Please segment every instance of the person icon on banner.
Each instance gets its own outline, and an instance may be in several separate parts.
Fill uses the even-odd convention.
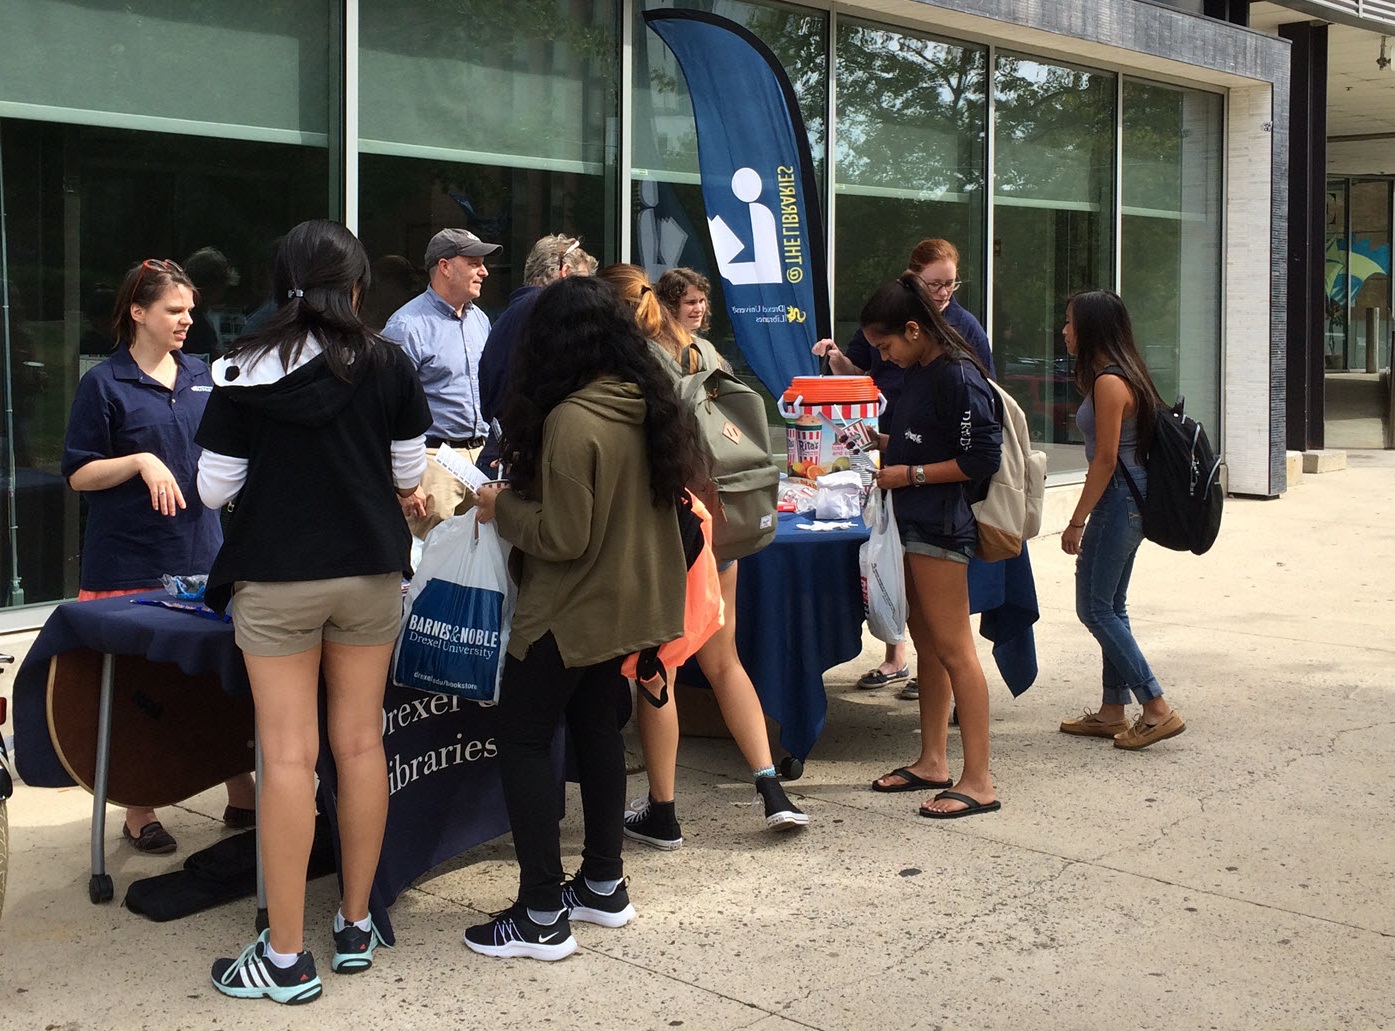
[[[782,274],[777,223],[773,211],[766,205],[759,202],[764,183],[758,172],[750,167],[742,167],[733,174],[731,183],[733,194],[747,205],[751,229],[751,260],[739,262],[732,260],[746,249],[746,245],[720,216],[708,219],[715,254],[721,276],[733,285],[751,285],[782,282]]]

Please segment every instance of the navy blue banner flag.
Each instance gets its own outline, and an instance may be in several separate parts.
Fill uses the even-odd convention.
[[[794,376],[818,374],[818,363],[810,351],[815,340],[831,336],[825,244],[807,135],[794,93],[783,68],[765,44],[739,24],[704,12],[687,10],[645,11],[645,21],[675,55],[688,85],[695,114],[701,186],[714,251],[735,339],[751,368],[767,389],[778,397]]]

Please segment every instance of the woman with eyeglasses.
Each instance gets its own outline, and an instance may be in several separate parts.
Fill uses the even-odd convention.
[[[1001,456],[1002,433],[994,392],[975,353],[941,315],[933,296],[921,278],[909,271],[878,289],[860,314],[861,329],[882,358],[905,370],[901,393],[888,421],[882,423],[882,463],[876,485],[893,493],[895,519],[904,547],[909,630],[916,647],[922,689],[919,700],[921,741],[919,757],[872,783],[880,791],[943,789],[919,807],[922,817],[951,820],[1000,809],[989,768],[989,707],[986,681],[977,656],[969,612],[968,565],[977,545],[977,528],[969,502],[974,487],[996,472]],[[964,762],[959,778],[950,776],[946,743],[952,702],[958,709]]]
[[[1135,556],[1143,539],[1142,522],[1128,479],[1146,496],[1147,470],[1141,458],[1151,442],[1153,420],[1146,416],[1163,403],[1135,341],[1129,313],[1118,295],[1108,290],[1090,290],[1076,294],[1067,305],[1062,333],[1068,353],[1075,359],[1075,382],[1084,398],[1076,414],[1089,465],[1084,487],[1060,543],[1064,552],[1076,556],[1076,609],[1079,618],[1099,644],[1102,652],[1102,699],[1099,709],[1061,722],[1060,732],[1076,735],[1112,738],[1116,748],[1137,750],[1184,732],[1186,725],[1180,713],[1172,708],[1133,635],[1125,604]],[[1136,699],[1143,709],[1131,724],[1126,718],[1126,705]]]
[[[989,339],[978,319],[959,304],[954,296],[961,284],[958,271],[959,253],[951,242],[939,238],[927,238],[919,242],[911,253],[907,267],[925,284],[936,310],[972,349],[990,378],[996,378]],[[814,354],[828,357],[831,371],[839,375],[870,374],[888,405],[882,417],[884,423],[900,394],[904,372],[893,363],[883,360],[859,328],[843,353],[832,339],[819,340],[813,347]],[[884,661],[864,675],[856,684],[859,689],[870,690],[905,681],[897,697],[912,701],[919,697],[918,679],[911,677],[907,656],[907,644],[887,644]]]
[[[697,662],[711,686],[724,720],[752,773],[758,804],[755,811],[768,829],[784,832],[806,826],[810,819],[786,795],[773,765],[764,713],[754,686],[739,657],[735,644],[738,561],[732,560],[718,565],[725,616],[724,624],[696,653]],[[676,813],[676,769],[679,735],[676,701],[672,696],[662,708],[640,703],[636,717],[649,785],[648,796],[633,803],[625,816],[625,836],[662,850],[675,850],[684,844]],[[632,312],[638,328],[665,357],[664,367],[675,381],[699,368],[712,368],[722,361],[714,347],[673,316],[661,302],[642,268],[629,264],[616,264],[603,269],[598,276],[612,286]]]
[[[73,490],[83,493],[88,509],[81,558],[79,601],[160,589],[163,575],[206,574],[223,540],[218,513],[202,504],[195,485],[199,448],[194,438],[212,389],[209,368],[199,359],[182,353],[199,295],[187,274],[175,261],[149,259],[129,268],[118,290],[111,322],[116,351],[78,382],[67,427],[61,470]],[[142,853],[162,855],[175,851],[178,843],[149,807],[131,807],[126,810],[121,835]],[[250,773],[227,781],[228,803],[222,819],[228,828],[243,829],[256,824],[255,787]]]
[[[304,935],[306,869],[314,832],[316,760],[320,743],[320,683],[324,681],[325,725],[337,776],[337,808],[342,901],[331,923],[333,972],[350,975],[370,969],[380,937],[369,913],[370,890],[380,855],[389,797],[381,720],[389,662],[401,622],[403,573],[409,568],[410,538],[400,499],[413,497],[426,465],[425,434],[432,420],[416,371],[404,351],[362,323],[358,309],[370,283],[370,263],[361,242],[342,224],[317,219],[299,224],[283,237],[274,264],[275,314],[213,364],[214,391],[197,436],[204,449],[198,472],[198,491],[211,508],[237,501],[209,578],[207,602],[219,612],[228,607],[250,680],[263,759],[259,830],[270,927],[236,957],[216,960],[211,970],[214,987],[224,995],[296,1004],[317,999],[323,989]]]

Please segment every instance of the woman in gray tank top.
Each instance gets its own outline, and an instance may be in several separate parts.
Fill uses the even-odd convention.
[[[1134,340],[1130,317],[1121,299],[1109,290],[1079,292],[1068,302],[1063,333],[1068,352],[1076,359],[1075,380],[1084,397],[1077,414],[1089,464],[1085,484],[1061,543],[1065,553],[1077,555],[1076,608],[1079,619],[1097,640],[1102,651],[1102,701],[1099,709],[1062,722],[1059,730],[1069,734],[1113,738],[1115,747],[1136,750],[1181,733],[1186,726],[1181,714],[1172,708],[1133,636],[1125,604],[1135,555],[1144,537],[1139,507],[1120,468],[1126,468],[1145,495],[1148,483],[1140,451],[1146,452],[1152,425],[1151,414],[1162,402]],[[1135,698],[1144,710],[1130,723],[1126,717],[1126,706]]]

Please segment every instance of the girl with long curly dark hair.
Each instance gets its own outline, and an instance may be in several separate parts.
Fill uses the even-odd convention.
[[[635,916],[624,882],[621,851],[626,772],[616,704],[627,688],[620,670],[625,655],[683,636],[686,565],[675,504],[704,463],[696,422],[678,399],[671,381],[611,288],[599,280],[570,276],[544,288],[524,326],[501,422],[509,486],[486,485],[477,492],[479,520],[494,520],[519,559],[519,592],[500,691],[498,743],[500,769],[520,869],[517,904],[464,933],[467,946],[485,955],[559,960],[576,950],[568,919],[619,927]],[[551,741],[564,713],[576,753],[585,828],[581,869],[564,882],[559,839],[560,801],[550,756]]]
[[[1151,415],[1162,402],[1134,338],[1130,316],[1121,298],[1110,290],[1094,290],[1077,293],[1067,305],[1063,335],[1068,351],[1076,359],[1075,380],[1084,397],[1077,414],[1089,464],[1085,485],[1061,541],[1064,552],[1077,555],[1076,608],[1078,617],[1099,643],[1103,655],[1101,708],[1061,722],[1061,733],[1112,738],[1116,747],[1136,750],[1184,732],[1186,723],[1171,707],[1133,635],[1125,604],[1135,556],[1143,538],[1142,520],[1123,468],[1145,496],[1148,488],[1145,461],[1154,425]],[[1143,710],[1131,725],[1126,718],[1126,706],[1136,698]]]

